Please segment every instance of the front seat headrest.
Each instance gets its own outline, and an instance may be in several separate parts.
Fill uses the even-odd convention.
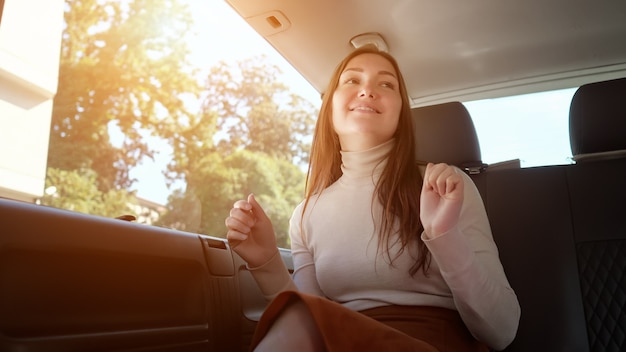
[[[569,122],[571,150],[575,160],[577,155],[595,153],[608,153],[626,149],[626,78],[588,84],[581,86],[574,95],[570,107],[570,118]]]
[[[477,168],[483,169],[486,165],[482,163],[480,148],[476,131],[469,113],[463,104],[459,102],[451,102],[412,109],[416,146],[416,159],[422,162],[445,163],[457,166],[471,173],[470,169]]]

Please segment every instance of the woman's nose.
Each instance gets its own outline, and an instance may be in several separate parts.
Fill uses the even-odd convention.
[[[361,88],[358,94],[358,97],[363,98],[374,98],[374,92],[370,89],[366,87],[362,88]]]

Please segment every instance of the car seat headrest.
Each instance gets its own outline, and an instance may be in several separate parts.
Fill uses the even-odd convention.
[[[459,102],[450,102],[441,104],[412,109],[416,147],[416,157],[418,161],[439,163],[443,162],[460,167],[470,173],[478,173],[486,167],[482,162],[480,148],[476,131],[469,113],[463,104]]]
[[[606,155],[615,155],[617,151],[626,151],[626,78],[588,84],[582,86],[577,90],[572,99],[569,117],[570,143],[572,154],[577,161],[585,159],[584,156],[600,153]]]

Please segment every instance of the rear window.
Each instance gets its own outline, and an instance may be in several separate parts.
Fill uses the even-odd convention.
[[[551,165],[572,164],[572,157],[569,136],[569,109],[571,100],[577,88],[566,89],[514,96],[495,99],[472,101],[464,103],[471,115],[478,135],[483,161],[489,164],[514,159],[519,159],[522,167],[544,166]]]

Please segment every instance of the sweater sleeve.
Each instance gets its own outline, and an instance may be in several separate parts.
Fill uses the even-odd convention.
[[[271,300],[283,291],[296,290],[296,287],[291,277],[287,268],[280,255],[280,252],[277,250],[275,255],[267,262],[260,266],[256,267],[248,267],[248,269],[257,283],[262,293],[267,300]]]
[[[258,267],[248,267],[248,269],[257,283],[262,293],[267,300],[271,300],[283,291],[300,291],[306,293],[320,296],[324,296],[316,277],[313,253],[308,249],[300,226],[301,222],[302,204],[300,204],[294,211],[290,220],[290,233],[292,256],[294,264],[294,273],[292,278],[278,251],[270,260]]]
[[[292,257],[294,265],[294,271],[293,278],[299,291],[309,294],[320,296],[325,296],[320,287],[317,277],[313,250],[309,245],[305,233],[302,228],[302,212],[303,204],[300,204],[294,211],[290,220],[290,234]]]
[[[497,350],[502,350],[512,342],[517,332],[521,312],[517,298],[507,279],[499,257],[497,248],[493,239],[483,202],[473,182],[468,176],[464,175],[465,189],[464,202],[459,221],[456,227],[436,238],[428,240],[422,235],[424,240],[439,268],[444,279],[451,290],[456,307],[468,328],[476,338]]]

